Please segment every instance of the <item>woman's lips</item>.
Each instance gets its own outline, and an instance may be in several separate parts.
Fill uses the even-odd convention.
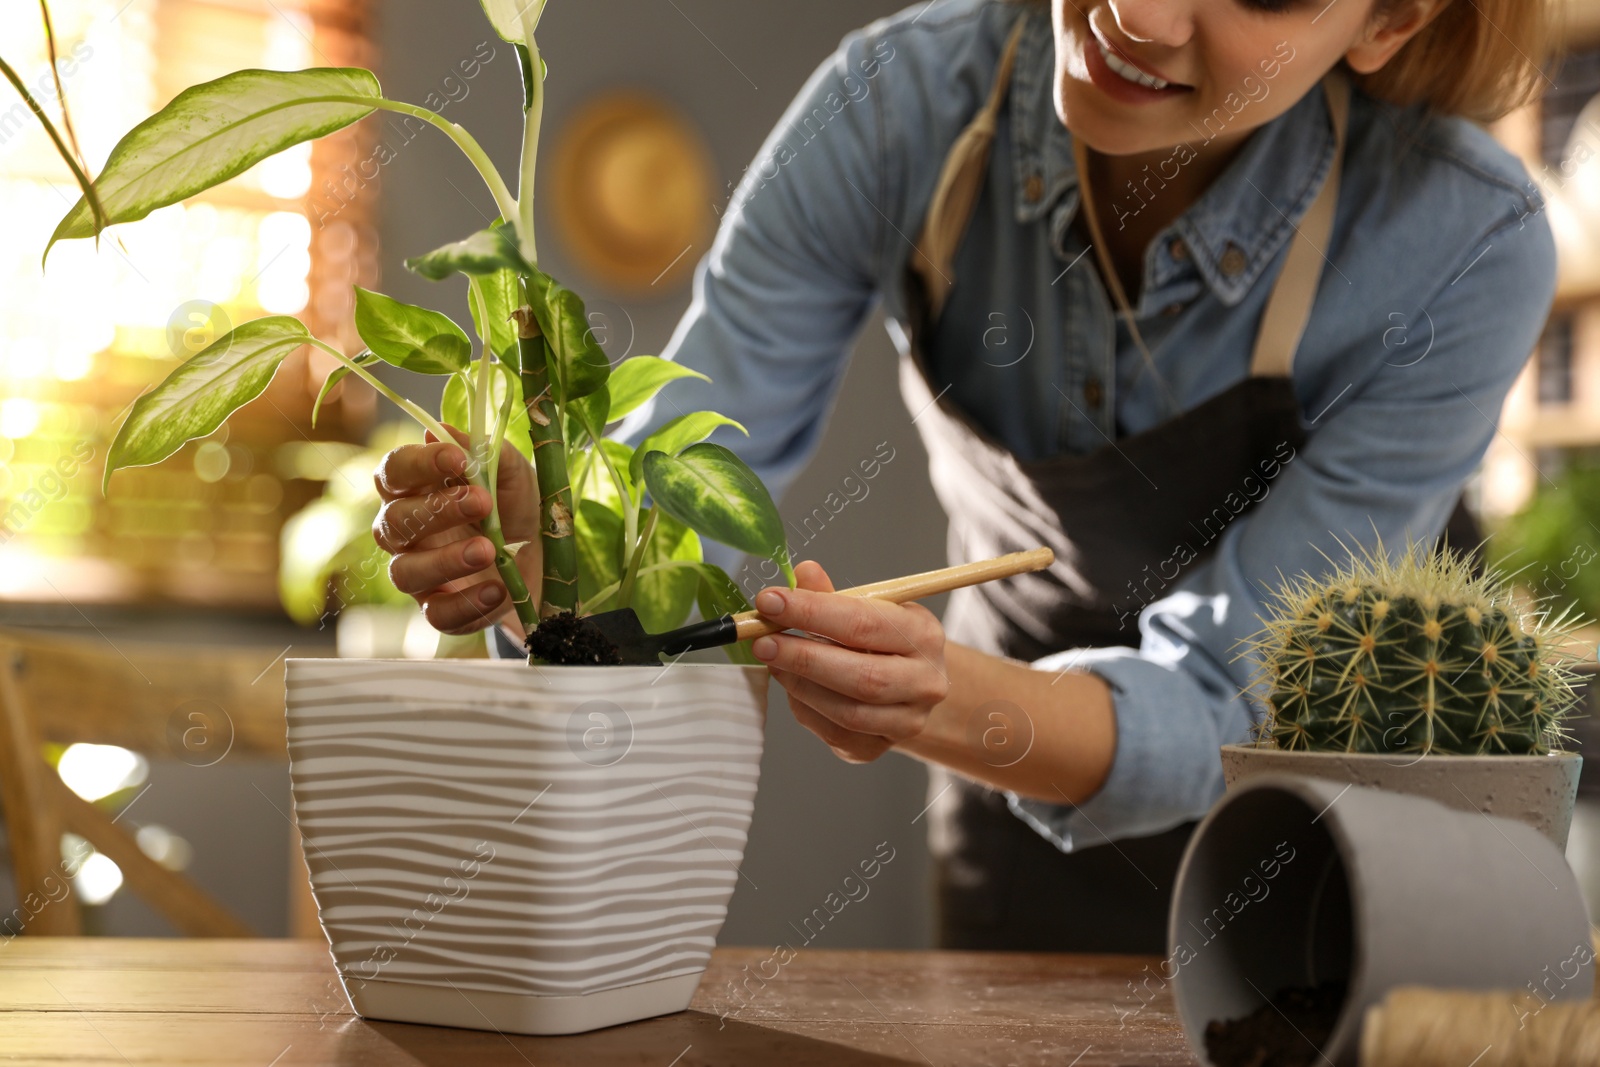
[[[1108,96],[1123,103],[1144,104],[1165,100],[1190,91],[1192,87],[1170,82],[1161,88],[1132,79],[1141,76],[1147,81],[1163,80],[1135,66],[1102,42],[1092,31],[1084,41],[1083,49],[1090,80]],[[1120,73],[1111,66],[1114,61],[1125,67],[1125,73]]]

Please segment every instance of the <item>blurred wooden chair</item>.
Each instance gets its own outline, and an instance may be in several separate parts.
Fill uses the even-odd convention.
[[[188,878],[150,859],[114,817],[72,792],[44,758],[40,742],[114,744],[148,756],[210,762],[231,754],[286,760],[283,660],[271,662],[261,649],[219,646],[182,646],[50,636],[0,629],[0,792],[19,900],[59,898],[65,879],[60,844],[63,831],[78,834],[120,867],[126,885],[188,937],[250,937],[256,932]],[[319,936],[297,833],[291,831],[290,906],[292,936]],[[50,935],[80,934],[79,908],[48,903],[27,919],[25,932]]]

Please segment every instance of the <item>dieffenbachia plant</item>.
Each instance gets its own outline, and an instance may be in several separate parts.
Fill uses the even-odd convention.
[[[540,498],[541,596],[536,607],[514,562],[519,545],[505,543],[497,504],[482,524],[525,633],[551,615],[633,607],[650,631],[681,625],[696,599],[708,617],[749,606],[726,573],[702,561],[700,535],[775,561],[794,584],[783,527],[769,494],[752,471],[729,450],[705,439],[719,426],[743,427],[720,413],[693,411],[667,423],[633,449],[603,432],[677,378],[705,376],[655,356],[633,356],[612,367],[592,335],[581,298],[538,268],[533,195],[546,72],[534,36],[545,0],[482,0],[494,29],[517,50],[523,73],[524,136],[517,197],[470,134],[425,108],[385,98],[373,73],[360,68],[317,68],[291,72],[245,70],[187,89],[117,143],[95,183],[102,210],[81,199],[60,222],[49,242],[96,235],[104,224],[131,222],[234,177],[272,154],[344,128],[379,110],[410,115],[441,130],[473,163],[500,209],[500,220],[481,232],[406,262],[412,271],[435,281],[464,274],[480,351],[447,315],[356,288],[355,325],[367,349],[352,357],[313,336],[297,318],[278,315],[247,321],[190,358],[135,402],[110,447],[104,479],[120,468],[158,463],[190,441],[213,433],[234,411],[261,394],[287,355],[308,344],[338,360],[317,402],[346,374],[365,380],[441,440],[453,439],[444,422],[465,430],[470,440],[469,477],[494,497],[502,442],[508,437],[533,461]],[[447,379],[438,419],[372,374],[379,362]],[[737,645],[729,653],[743,660],[749,651]]]

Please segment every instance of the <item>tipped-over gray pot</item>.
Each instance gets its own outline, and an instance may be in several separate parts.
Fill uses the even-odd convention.
[[[1221,755],[1227,787],[1257,775],[1287,773],[1426,797],[1452,808],[1508,817],[1530,824],[1564,850],[1568,838],[1583,760],[1573,753],[1555,753],[1543,756],[1371,753],[1285,751],[1270,743],[1223,745]]]
[[[1339,1018],[1322,1054],[1338,1067],[1355,1067],[1365,1009],[1403,985],[1531,991],[1543,1001],[1589,997],[1595,977],[1588,918],[1577,883],[1561,852],[1548,838],[1522,822],[1449,809],[1429,799],[1287,775],[1264,775],[1236,785],[1210,812],[1191,840],[1181,865],[1169,923],[1169,957],[1162,963],[1162,980],[1172,982],[1182,1025],[1197,1056],[1208,1065],[1204,1036],[1208,1022],[1245,1017],[1284,988],[1338,981],[1348,986]]]

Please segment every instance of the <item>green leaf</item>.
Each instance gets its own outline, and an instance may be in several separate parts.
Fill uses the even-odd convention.
[[[542,14],[545,0],[481,0],[483,8],[497,34],[506,42],[526,46]]]
[[[580,441],[585,433],[585,422],[594,428],[597,433],[603,433],[603,429],[608,420],[610,397],[608,386],[602,386],[600,389],[567,405],[567,433],[566,438],[571,448],[573,442]]]
[[[115,470],[158,463],[178,450],[185,442],[212,434],[236,410],[262,393],[285,357],[312,339],[303,324],[291,316],[270,316],[249,321],[222,336],[174,370],[161,383],[136,400],[111,445],[105,467],[103,492]]]
[[[658,450],[674,456],[690,445],[703,441],[717,428],[724,425],[732,426],[748,436],[748,432],[739,422],[717,413],[701,411],[679,416],[664,424],[637,447],[630,468],[631,479],[636,483],[642,479],[644,458],[650,451]]]
[[[792,587],[795,583],[783,525],[771,496],[754,472],[728,448],[707,442],[692,445],[674,457],[662,451],[649,451],[643,460],[644,480],[657,506],[703,536],[748,553],[773,559],[781,568]]]
[[[466,335],[450,318],[436,311],[400,302],[384,295],[356,286],[355,320],[357,331],[373,353],[389,364],[421,374],[449,374],[467,368],[473,347]]]
[[[368,508],[354,507],[332,499],[324,498],[313,501],[286,521],[281,532],[278,583],[280,599],[291,618],[304,626],[313,623],[326,612],[328,598],[328,584],[351,547],[364,541],[375,549],[370,528],[378,510],[376,500]],[[371,481],[369,469],[366,480]]]
[[[476,332],[487,348],[503,362],[515,370],[520,371],[520,356],[515,326],[511,320],[511,314],[520,304],[516,273],[504,269],[473,277],[473,282],[483,297],[487,312],[487,323],[479,321],[479,308],[476,300],[468,299]]]
[[[606,382],[611,372],[608,357],[593,336],[581,298],[548,275],[534,270],[528,277],[528,287],[534,315],[553,354],[552,368],[557,378],[558,398],[563,404],[594,393]]]
[[[694,602],[700,579],[694,568],[676,566],[648,574],[640,573],[635,582],[630,602],[646,632],[657,633],[675,628],[684,622]],[[663,510],[641,557],[640,570],[669,561],[700,562],[702,545],[696,533]]]
[[[619,512],[597,500],[586,499],[579,502],[574,528],[579,562],[579,601],[586,604],[602,589],[620,582],[623,566],[624,522]]]
[[[697,569],[700,579],[697,595],[697,602],[703,619],[709,620],[750,610],[752,606],[734,581],[721,568],[709,563],[701,563]],[[745,640],[723,646],[728,658],[736,664],[763,665],[751,649],[751,641]]]
[[[611,421],[622,419],[654,396],[658,391],[672,380],[688,377],[711,381],[706,375],[678,363],[653,356],[641,355],[625,359],[612,370],[608,383],[611,398],[610,409],[607,418]]]
[[[409,258],[404,262],[408,269],[431,280],[443,280],[457,273],[472,275],[491,275],[498,271],[509,270],[516,274],[531,275],[535,270],[521,257],[514,228],[508,224],[499,223],[487,229],[418,257]]]
[[[358,68],[316,68],[298,71],[242,70],[185,90],[157,113],[134,127],[113,149],[94,183],[110,223],[135,221],[240,174],[254,164],[289,147],[334,132],[370,114],[381,97],[379,84],[372,72]],[[57,226],[50,242],[94,235],[93,211],[81,197]],[[371,98],[374,104],[337,100],[333,97]]]
[[[333,369],[325,380],[314,403],[311,415],[311,426],[315,427],[320,413],[320,409],[326,398],[336,384],[352,372],[349,366],[341,363]],[[365,367],[381,361],[371,350],[365,350],[352,359],[357,365]]]

